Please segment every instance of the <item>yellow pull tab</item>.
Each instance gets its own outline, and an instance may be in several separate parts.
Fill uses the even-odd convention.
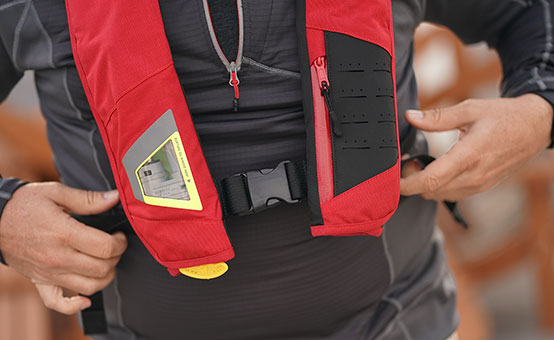
[[[225,262],[220,262],[222,263],[209,264],[179,269],[180,273],[186,276],[197,279],[203,279],[205,280],[218,278],[227,272],[229,267]]]

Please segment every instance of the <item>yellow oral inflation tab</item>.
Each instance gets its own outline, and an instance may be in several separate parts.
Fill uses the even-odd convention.
[[[189,277],[197,279],[202,279],[206,280],[218,278],[227,272],[229,267],[224,261],[220,263],[210,264],[178,269],[182,274]]]
[[[137,168],[136,173],[137,178],[143,198],[145,203],[153,205],[194,210],[202,210],[202,205],[182,143],[179,133],[175,132],[161,145]]]

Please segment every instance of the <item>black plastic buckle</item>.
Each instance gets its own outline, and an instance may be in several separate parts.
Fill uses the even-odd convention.
[[[274,169],[266,169],[250,171],[246,172],[240,175],[245,176],[250,197],[251,206],[250,210],[239,215],[248,215],[258,213],[264,210],[282,202],[289,203],[297,203],[299,200],[292,199],[289,187],[288,179],[285,164],[291,161],[283,161],[277,165]]]

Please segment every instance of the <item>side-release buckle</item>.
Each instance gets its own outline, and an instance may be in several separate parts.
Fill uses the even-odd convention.
[[[239,215],[246,215],[258,213],[281,202],[289,203],[295,203],[299,201],[298,199],[292,199],[286,167],[286,164],[291,161],[283,161],[274,168],[250,171],[243,173],[246,180],[250,197],[251,209]]]
[[[249,171],[236,174],[225,178],[219,182],[220,195],[224,216],[240,216],[258,213],[276,205],[281,202],[290,203],[294,203],[298,202],[307,196],[307,192],[305,170],[304,162],[282,161],[275,168]]]

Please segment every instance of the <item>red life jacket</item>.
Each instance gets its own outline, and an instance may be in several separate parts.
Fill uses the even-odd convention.
[[[183,268],[227,261],[235,256],[226,233],[220,195],[209,171],[173,63],[171,52],[166,38],[158,1],[66,0],[66,4],[74,59],[90,105],[104,142],[125,213],[137,234],[153,256],[175,276]],[[382,227],[395,211],[399,200],[400,161],[395,96],[393,26],[390,0],[346,0],[338,1],[298,0],[298,28],[307,140],[306,177],[312,234],[316,236],[381,235]]]

